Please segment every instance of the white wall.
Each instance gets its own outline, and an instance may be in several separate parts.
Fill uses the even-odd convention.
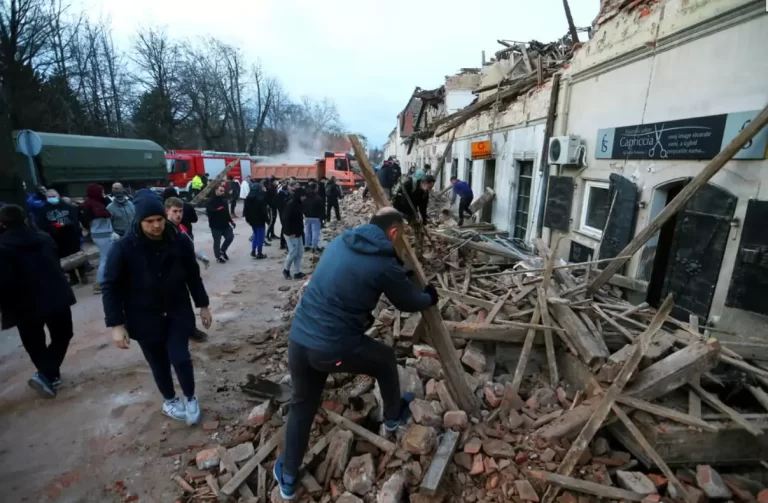
[[[475,99],[475,95],[472,92],[472,90],[451,90],[446,92],[445,99],[446,114],[449,115],[469,105]]]

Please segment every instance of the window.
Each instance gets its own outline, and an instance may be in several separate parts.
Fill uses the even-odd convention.
[[[473,183],[473,161],[470,159],[465,159],[466,173],[466,180],[470,187],[472,187]]]
[[[459,162],[457,158],[453,158],[452,160],[451,169],[451,177],[458,177],[458,166]]]
[[[347,159],[344,159],[339,158],[335,159],[335,170],[338,171],[347,171],[348,169]]]
[[[518,239],[525,240],[527,235],[529,218],[530,201],[533,173],[533,161],[523,161],[519,163],[519,171],[517,197],[515,215],[513,237]]]
[[[167,165],[167,169],[168,173],[184,173],[190,170],[190,165],[188,160],[170,159],[166,159]]]
[[[609,184],[602,182],[597,182],[587,181],[585,185],[584,195],[581,213],[581,219],[580,230],[596,237],[601,236],[607,220],[610,207],[610,197]]]

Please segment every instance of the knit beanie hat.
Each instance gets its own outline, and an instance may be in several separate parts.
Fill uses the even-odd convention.
[[[136,221],[140,222],[145,219],[154,216],[165,216],[165,209],[163,200],[158,194],[149,189],[141,189],[136,194],[134,199],[135,213],[135,217]]]

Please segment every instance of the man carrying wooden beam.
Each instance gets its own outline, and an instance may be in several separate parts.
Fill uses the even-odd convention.
[[[393,208],[383,208],[376,213],[370,223],[345,232],[328,245],[296,310],[289,336],[288,361],[293,393],[286,429],[284,453],[275,463],[274,476],[279,485],[282,499],[293,499],[312,424],[319,405],[327,376],[332,373],[346,373],[370,375],[378,381],[384,403],[384,425],[387,431],[394,432],[409,414],[408,403],[413,396],[401,397],[397,365],[394,351],[390,346],[363,335],[373,322],[371,315],[383,292],[399,311],[419,312],[437,304],[438,296],[434,287],[428,285],[423,291],[412,285],[392,245],[404,231],[404,217]]]

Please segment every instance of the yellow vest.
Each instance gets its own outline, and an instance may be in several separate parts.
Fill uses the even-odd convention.
[[[203,186],[202,178],[198,175],[196,175],[193,179],[191,183],[191,188],[197,190],[202,190]]]

